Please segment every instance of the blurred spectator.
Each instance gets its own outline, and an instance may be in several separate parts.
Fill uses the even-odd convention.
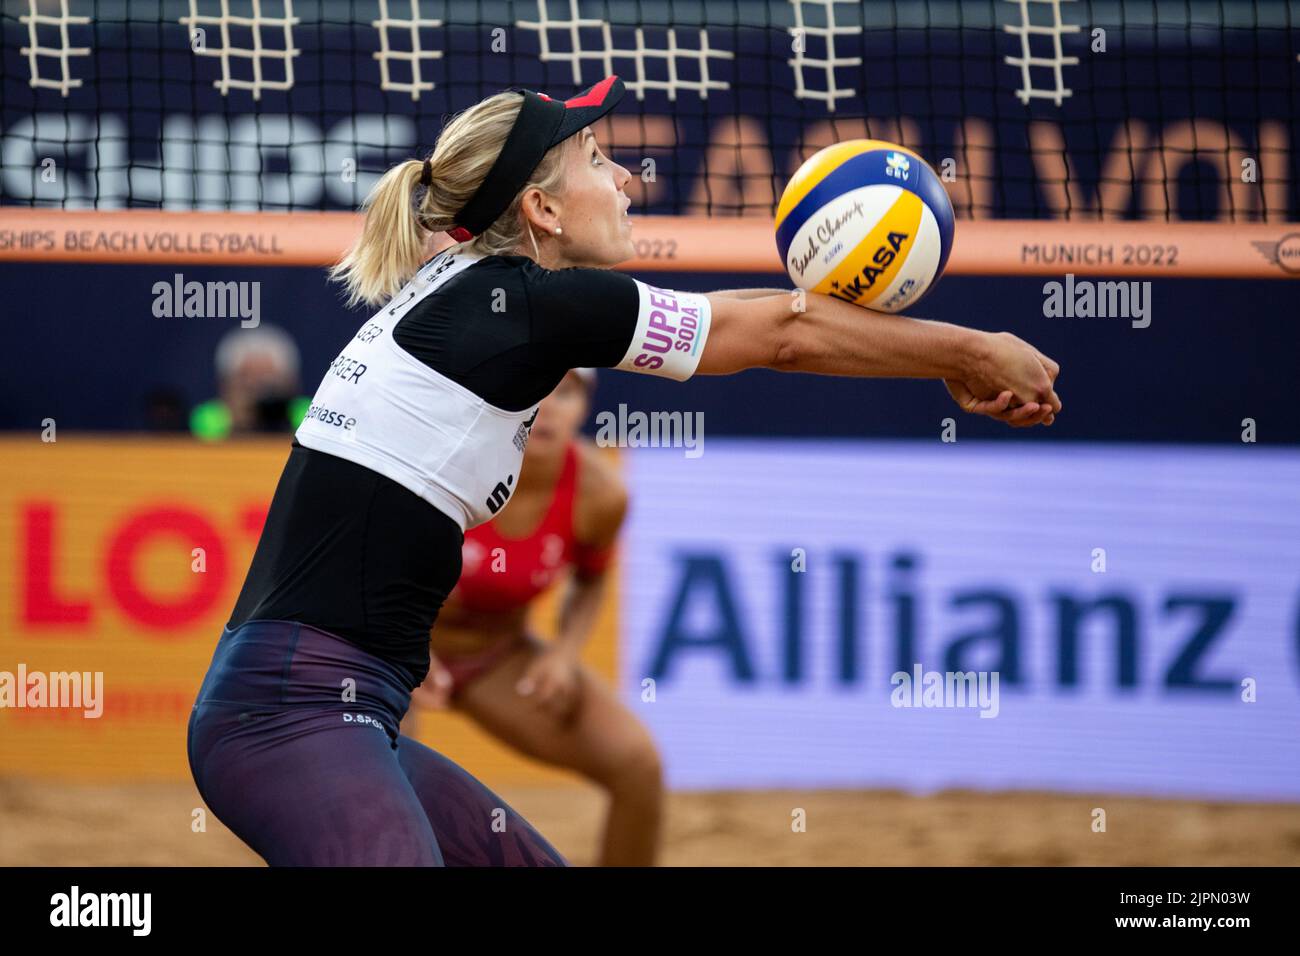
[[[241,434],[295,431],[309,407],[310,398],[299,394],[299,351],[293,340],[283,329],[262,323],[258,327],[232,329],[218,343],[215,359],[219,396],[197,406],[190,415],[190,430],[199,439],[214,441]]]

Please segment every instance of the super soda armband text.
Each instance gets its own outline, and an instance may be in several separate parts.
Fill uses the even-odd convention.
[[[710,303],[704,295],[654,287],[635,279],[639,295],[639,312],[635,331],[629,348],[616,368],[623,370],[661,376],[683,381],[691,377],[698,366],[708,332],[711,316]]]

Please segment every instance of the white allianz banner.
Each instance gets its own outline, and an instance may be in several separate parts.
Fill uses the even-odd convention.
[[[623,548],[620,667],[621,693],[662,746],[670,785],[681,789],[785,786],[1028,789],[1263,800],[1300,800],[1300,451],[1267,448],[1035,444],[1031,442],[823,442],[710,439],[705,454],[693,458],[670,448],[632,448],[625,457],[632,500]]]

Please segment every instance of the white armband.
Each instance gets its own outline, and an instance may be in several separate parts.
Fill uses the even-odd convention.
[[[693,376],[702,355],[711,319],[710,303],[703,294],[683,292],[655,287],[635,279],[640,299],[636,330],[628,350],[616,368],[623,370],[656,375],[683,381]]]

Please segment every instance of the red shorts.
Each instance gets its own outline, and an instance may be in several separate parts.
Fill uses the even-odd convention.
[[[439,661],[450,674],[452,681],[450,693],[453,697],[471,683],[496,666],[511,654],[520,649],[537,644],[537,640],[528,635],[513,635],[503,638],[475,653],[450,657],[435,653]]]

